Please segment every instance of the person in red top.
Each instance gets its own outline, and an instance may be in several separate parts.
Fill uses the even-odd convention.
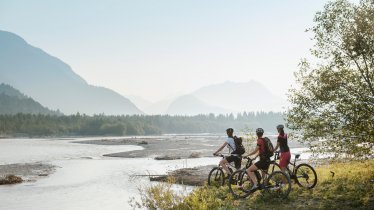
[[[283,125],[279,125],[276,127],[279,134],[277,141],[277,145],[274,149],[275,152],[279,147],[280,149],[280,160],[279,164],[282,171],[284,172],[288,165],[290,161],[291,157],[290,148],[289,150],[288,143],[287,139],[288,137],[287,135],[284,131],[284,127]]]
[[[256,130],[256,134],[258,138],[257,140],[257,144],[256,149],[252,152],[247,155],[250,156],[259,153],[260,160],[253,165],[248,168],[247,171],[248,174],[251,180],[254,184],[251,189],[252,190],[256,189],[258,186],[257,180],[255,175],[254,172],[259,169],[266,170],[269,168],[270,162],[270,158],[265,152],[265,139],[263,138],[264,130],[261,128],[257,128]]]

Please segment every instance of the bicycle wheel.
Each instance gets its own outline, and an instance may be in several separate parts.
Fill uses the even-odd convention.
[[[268,169],[268,173],[271,173],[275,171],[281,171],[280,165],[276,162],[275,161],[271,161],[271,162]]]
[[[280,166],[277,162],[273,161],[272,161],[269,166],[268,173],[271,173],[275,171],[281,171],[281,167]],[[289,167],[286,167],[285,171],[283,172],[290,177],[290,178],[292,182],[292,179],[296,180],[296,179]]]
[[[288,196],[291,190],[291,182],[289,176],[285,173],[281,171],[274,171],[274,172],[270,174],[268,178],[265,182],[265,191],[272,195],[272,197],[285,198]]]
[[[252,193],[250,190],[252,188],[253,184],[248,175],[245,169],[241,169],[243,170],[238,170],[233,173],[229,178],[229,190],[235,198],[244,198],[248,196]]]
[[[307,188],[308,189],[312,189],[317,183],[317,175],[313,167],[307,164],[303,163],[303,164],[298,165],[295,170],[296,179],[296,183],[301,187]]]
[[[219,167],[215,167],[209,172],[208,181],[208,185],[211,186],[219,187],[224,185],[225,179],[223,170]]]

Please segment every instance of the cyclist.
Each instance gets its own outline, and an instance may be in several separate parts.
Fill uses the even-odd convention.
[[[263,137],[264,131],[261,127],[256,129],[256,134],[258,138],[257,140],[257,144],[256,149],[252,152],[247,155],[250,156],[259,153],[260,160],[253,165],[248,168],[247,172],[253,184],[252,188],[250,190],[258,189],[258,185],[256,177],[254,173],[256,170],[261,169],[266,171],[269,167],[270,163],[270,157],[266,154],[265,145],[265,140]]]
[[[216,155],[227,146],[229,150],[230,156],[226,157],[226,158],[221,160],[219,164],[224,170],[228,175],[228,178],[231,174],[231,171],[228,169],[227,164],[233,162],[235,163],[235,167],[236,169],[240,169],[241,165],[241,157],[237,154],[232,154],[236,149],[235,140],[234,142],[233,132],[234,132],[233,128],[229,128],[226,130],[227,136],[228,136],[226,140],[222,145],[213,155]]]
[[[290,161],[291,157],[290,149],[289,148],[287,139],[288,137],[286,133],[284,131],[284,127],[283,125],[279,125],[276,127],[279,134],[278,136],[276,148],[275,146],[274,151],[277,151],[278,148],[280,148],[280,160],[279,164],[282,171],[284,172],[288,165]]]

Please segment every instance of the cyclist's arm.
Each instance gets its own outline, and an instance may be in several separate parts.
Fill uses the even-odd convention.
[[[222,146],[214,153],[215,155],[221,151],[223,149],[224,149],[227,144],[227,142],[224,142]]]
[[[274,147],[274,151],[278,151],[276,150],[280,147],[280,143],[278,141],[277,144],[275,148]]]
[[[252,152],[247,155],[250,156],[255,154],[258,153],[258,152],[260,148],[259,146],[256,146],[256,149]]]

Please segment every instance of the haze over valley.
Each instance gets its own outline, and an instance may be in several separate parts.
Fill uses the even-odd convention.
[[[244,83],[231,82],[229,81],[223,83],[208,85],[198,89],[190,94],[175,96],[170,98],[162,99],[154,103],[148,101],[137,96],[130,96],[131,100],[114,91],[104,87],[100,87],[88,84],[83,78],[76,74],[70,66],[59,59],[50,55],[46,52],[29,44],[23,39],[15,34],[4,31],[0,31],[0,69],[0,83],[8,84],[45,106],[51,109],[60,111],[65,114],[83,113],[88,115],[97,114],[117,115],[150,114],[191,115],[215,113],[213,114],[225,114],[230,113],[268,111],[280,111],[284,109],[285,104],[285,100],[273,94],[262,84],[254,80]]]

